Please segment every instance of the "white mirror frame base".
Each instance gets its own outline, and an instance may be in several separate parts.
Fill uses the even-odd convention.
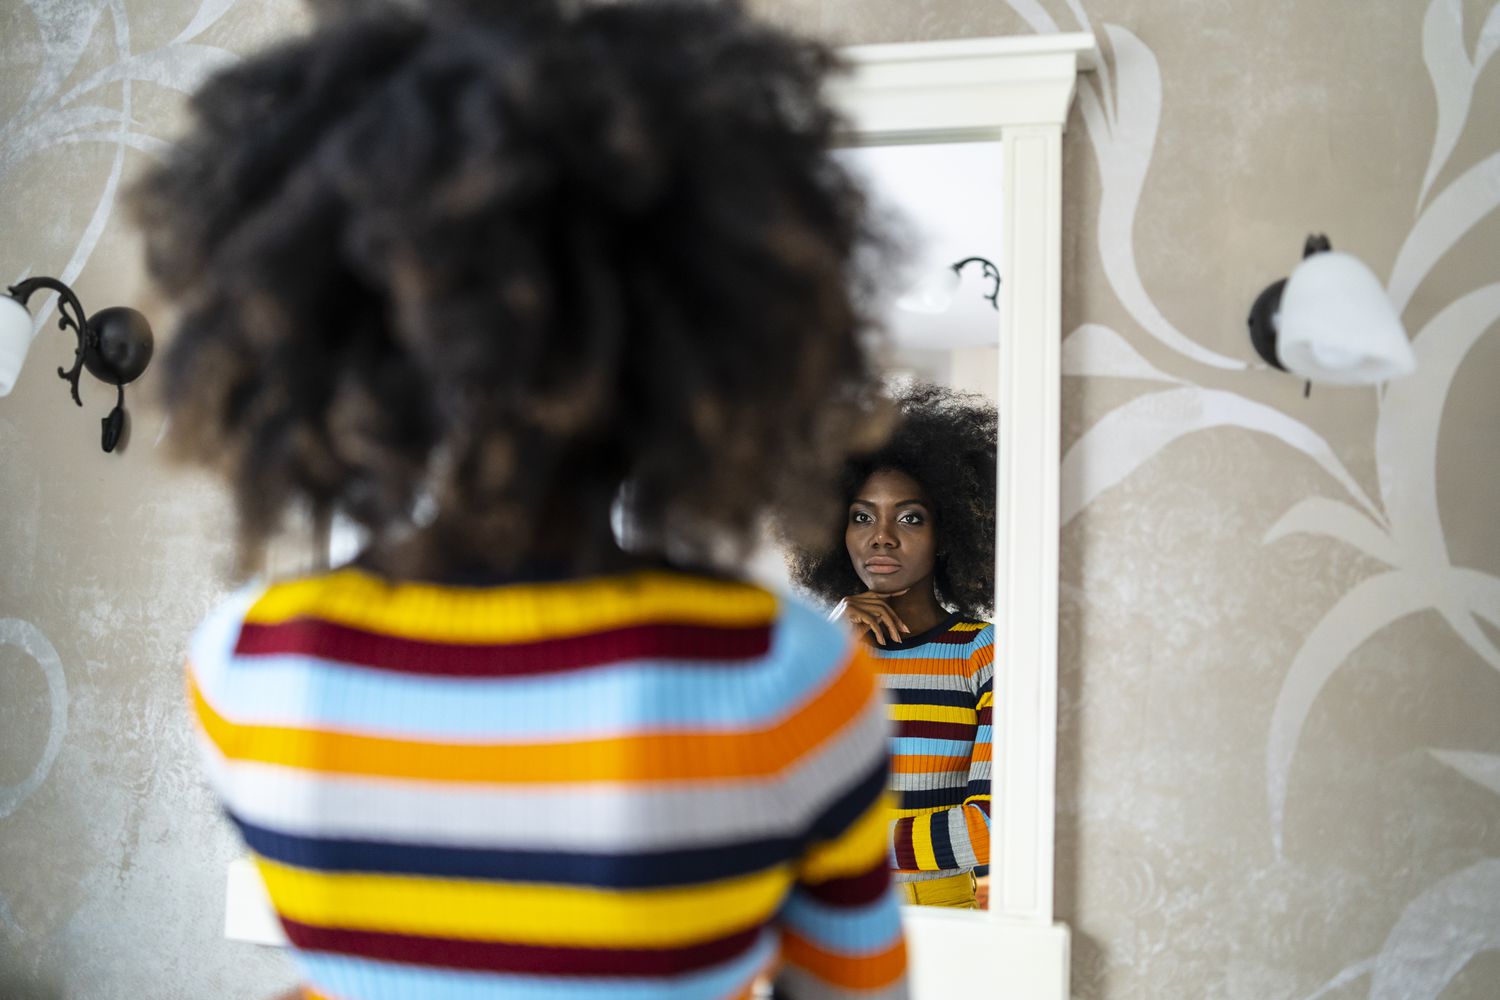
[[[958,912],[926,907],[903,907],[914,1000],[980,997],[1023,1000],[1065,1000],[1069,992],[1069,933],[1054,920],[1053,902],[1058,600],[1061,202],[1061,138],[1080,73],[1094,67],[1098,52],[1092,34],[1075,33],[849,47],[842,50],[853,69],[831,92],[851,125],[850,144],[871,145],[998,140],[1003,146],[1002,250],[998,364],[999,442],[995,618],[997,655],[991,906],[987,912]],[[231,863],[226,896],[225,937],[268,945],[286,944],[254,865],[246,857]]]

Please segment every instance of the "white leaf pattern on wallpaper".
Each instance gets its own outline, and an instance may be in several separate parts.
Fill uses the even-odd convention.
[[[1423,55],[1434,89],[1437,102],[1437,125],[1431,154],[1418,198],[1418,206],[1424,203],[1431,185],[1456,145],[1468,116],[1475,83],[1489,59],[1500,47],[1500,6],[1492,8],[1482,27],[1472,62],[1466,49],[1463,33],[1461,0],[1443,0],[1429,6],[1423,23]]]
[[[1404,311],[1416,289],[1442,256],[1487,215],[1500,206],[1500,151],[1469,169],[1428,204],[1405,240],[1394,264],[1388,287],[1389,295],[1398,312]]]
[[[1336,539],[1392,567],[1399,563],[1399,550],[1385,529],[1347,504],[1321,497],[1310,497],[1296,503],[1266,532],[1262,543],[1269,544],[1294,534],[1322,534]]]
[[[1438,760],[1494,793],[1500,796],[1500,754],[1431,750],[1432,755]]]
[[[197,37],[215,23],[225,14],[234,7],[238,0],[202,0],[201,4],[188,24],[178,36],[173,39],[172,45],[181,44]]]
[[[146,82],[188,94],[209,74],[233,61],[236,56],[220,48],[186,43],[234,6],[224,0],[205,0],[192,22],[173,44],[143,54],[132,54],[128,16],[122,0],[87,5],[48,3],[32,0],[28,3],[41,38],[42,66],[31,94],[20,112],[0,124],[0,181],[27,159],[55,146],[87,143],[114,145],[114,155],[91,217],[60,270],[54,264],[33,262],[6,284],[39,270],[72,284],[90,259],[115,209],[127,148],[157,156],[165,152],[165,140],[141,131],[132,116],[132,83]],[[72,72],[106,10],[113,30],[116,59],[60,95],[57,90]],[[109,84],[119,84],[119,107],[74,103]],[[34,330],[40,331],[50,319],[57,297],[50,293],[35,308]]]
[[[43,632],[33,624],[22,619],[2,618],[0,622],[0,646],[10,646],[19,650],[40,669],[47,687],[48,723],[46,737],[38,759],[25,778],[13,784],[0,784],[0,818],[10,815],[45,781],[59,753],[67,731],[69,702],[67,681],[61,659],[55,647]]]
[[[1152,365],[1117,332],[1100,324],[1085,323],[1079,326],[1061,343],[1060,368],[1062,376],[1081,377],[1104,377],[1134,379],[1182,384],[1183,380],[1167,374]]]
[[[24,119],[31,115],[36,107],[49,101],[76,66],[86,49],[100,16],[109,5],[108,0],[90,0],[84,3],[58,3],[47,0],[27,0],[27,6],[36,27],[40,44],[41,64],[31,91],[17,118]]]
[[[1102,26],[1115,54],[1114,72],[1119,104],[1110,110],[1086,81],[1078,90],[1078,99],[1100,171],[1101,190],[1098,225],[1098,244],[1107,281],[1128,311],[1148,334],[1190,359],[1216,368],[1244,369],[1247,363],[1209,350],[1181,333],[1160,311],[1142,283],[1136,263],[1133,238],[1137,207],[1154,149],[1161,112],[1161,79],[1156,57],[1138,37],[1120,26],[1109,24]]]
[[[67,105],[82,95],[113,82],[124,80],[152,83],[189,94],[209,75],[235,61],[236,57],[226,50],[216,47],[192,44],[175,44],[119,60],[95,73],[70,90],[57,102],[61,105]]]
[[[1044,34],[1057,32],[1058,28],[1055,22],[1037,0],[1007,0],[1007,5],[1024,20],[1031,29],[1035,32]]]
[[[1399,570],[1364,582],[1344,596],[1315,628],[1297,654],[1279,692],[1267,746],[1267,780],[1273,839],[1280,853],[1289,767],[1310,707],[1329,677],[1366,638],[1407,614],[1430,608],[1438,610],[1454,629],[1485,660],[1500,670],[1500,654],[1472,619],[1477,613],[1493,621],[1500,616],[1500,578],[1451,566],[1440,520],[1436,482],[1437,450],[1442,414],[1449,386],[1468,351],[1500,318],[1499,282],[1472,292],[1440,311],[1412,341],[1418,367],[1412,375],[1390,384],[1380,404],[1375,447],[1383,505],[1390,522],[1388,562]],[[1346,518],[1321,527],[1305,523],[1302,530],[1348,542]],[[1329,632],[1346,628],[1359,640],[1350,645]],[[1377,595],[1361,588],[1383,580]],[[1399,588],[1400,598],[1388,591]]]
[[[1139,396],[1105,414],[1076,440],[1062,458],[1061,485],[1062,524],[1066,524],[1105,491],[1135,472],[1167,445],[1199,430],[1232,427],[1270,434],[1314,460],[1373,514],[1373,504],[1355,480],[1349,475],[1326,442],[1307,426],[1276,409],[1234,393],[1191,385]]]
[[[1408,564],[1448,565],[1448,556],[1438,508],[1436,465],[1441,423],[1449,386],[1468,352],[1500,317],[1500,282],[1469,293],[1441,310],[1411,342],[1418,366],[1413,374],[1389,384],[1382,401],[1375,436],[1375,450],[1381,495],[1396,539],[1408,555]]]
[[[1488,858],[1438,881],[1405,908],[1376,958],[1369,1000],[1435,1000],[1469,960],[1482,951],[1500,949],[1500,860]]]

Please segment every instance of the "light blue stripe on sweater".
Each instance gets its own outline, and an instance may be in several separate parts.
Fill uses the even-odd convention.
[[[901,935],[899,904],[893,894],[888,893],[875,902],[857,909],[829,906],[801,893],[794,893],[780,912],[782,921],[827,950],[851,957],[861,957],[880,953],[891,947]]]
[[[765,933],[755,947],[729,962],[704,971],[667,978],[647,977],[595,977],[506,974],[429,968],[320,952],[303,952],[295,956],[311,986],[345,1000],[518,1000],[718,1000],[745,986],[770,956],[776,941]]]
[[[967,756],[972,753],[972,743],[967,741],[909,737],[891,737],[889,741],[891,755]]]
[[[485,739],[502,732],[507,740],[606,736],[668,727],[747,728],[776,721],[817,692],[846,661],[850,642],[837,628],[787,602],[773,628],[771,652],[758,663],[690,663],[638,660],[558,674],[497,679],[454,678],[396,674],[303,655],[275,655],[233,660],[227,668],[213,669],[201,661],[231,647],[236,638],[213,620],[194,643],[194,662],[206,699],[244,725],[259,723],[315,728],[327,727],[412,738]]]

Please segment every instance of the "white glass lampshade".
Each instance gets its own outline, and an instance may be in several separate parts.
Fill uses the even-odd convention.
[[[930,271],[913,287],[897,300],[897,306],[904,311],[933,315],[945,314],[951,306],[960,284],[960,274],[951,267]]]
[[[23,366],[33,335],[33,320],[27,309],[15,299],[0,293],[0,397],[8,395],[15,383]]]
[[[1315,382],[1345,385],[1370,385],[1411,373],[1416,361],[1401,322],[1374,273],[1355,256],[1336,251],[1316,252],[1304,259],[1287,280],[1281,299],[1277,321],[1276,355],[1287,370]]]

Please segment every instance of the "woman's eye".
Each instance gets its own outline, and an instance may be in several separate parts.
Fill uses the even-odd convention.
[[[907,524],[921,524],[924,520],[921,515],[913,512],[908,512],[900,515],[899,522]]]
[[[867,513],[862,511],[858,511],[851,514],[851,521],[854,523],[868,523],[872,521],[871,516]]]

